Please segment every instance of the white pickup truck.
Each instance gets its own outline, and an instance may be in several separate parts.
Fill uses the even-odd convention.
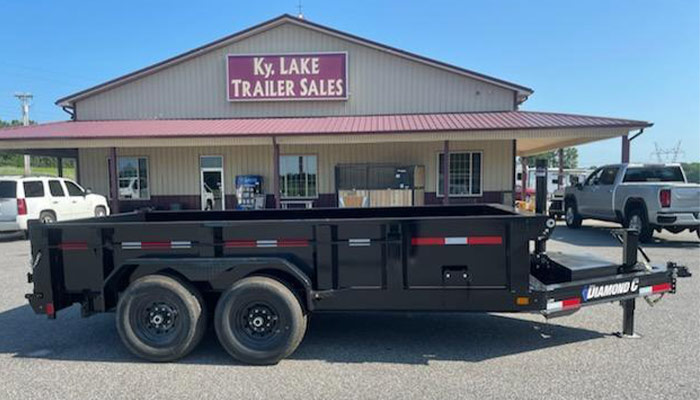
[[[564,198],[565,218],[568,227],[577,228],[581,226],[582,220],[588,218],[622,223],[626,227],[637,229],[640,233],[640,240],[644,242],[650,241],[654,232],[664,229],[673,233],[678,233],[686,229],[696,232],[700,239],[700,185],[687,182],[684,171],[679,164],[615,164],[601,167],[592,172],[584,182],[566,189]]]

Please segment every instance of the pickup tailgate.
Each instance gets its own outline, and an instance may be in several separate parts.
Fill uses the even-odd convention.
[[[675,185],[671,190],[672,195],[671,204],[672,211],[679,212],[683,211],[692,212],[700,212],[700,185],[693,184]]]
[[[16,193],[17,185],[16,181],[6,180],[0,180],[0,222],[15,221],[18,212],[17,207]]]

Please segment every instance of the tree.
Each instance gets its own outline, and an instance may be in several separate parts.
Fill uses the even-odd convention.
[[[7,151],[0,151],[0,166],[6,166],[19,167],[23,166],[23,155],[18,153]],[[56,160],[52,157],[32,157],[32,165],[40,167],[56,167]],[[8,127],[18,126],[22,126],[22,121],[18,120],[4,121],[0,119],[0,129]],[[30,124],[35,124],[36,122],[30,120]]]
[[[682,163],[682,166],[685,172],[686,176],[688,182],[696,183],[700,183],[700,163],[696,162],[691,163]]]
[[[532,156],[526,158],[528,166],[535,166],[537,159],[548,159],[548,167],[558,167],[559,163],[558,156],[558,151],[551,151],[549,152],[543,153]],[[578,153],[577,148],[573,147],[569,148],[564,148],[564,168],[570,169],[571,168],[578,168]]]

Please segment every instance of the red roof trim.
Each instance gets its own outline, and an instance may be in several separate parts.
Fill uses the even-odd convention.
[[[0,140],[83,139],[209,137],[256,137],[357,134],[380,134],[512,130],[535,130],[601,128],[627,128],[634,129],[652,126],[651,122],[601,117],[553,113],[515,111],[494,112],[426,114],[285,118],[211,119],[132,120],[88,121],[68,121],[0,129]]]

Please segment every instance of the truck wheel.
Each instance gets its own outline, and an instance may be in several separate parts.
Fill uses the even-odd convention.
[[[653,234],[653,229],[648,222],[646,214],[643,209],[636,208],[631,210],[628,214],[625,221],[625,227],[631,229],[636,229],[639,233],[639,241],[645,243],[651,241]]]
[[[582,219],[580,215],[577,211],[576,203],[570,203],[566,205],[565,216],[565,220],[567,227],[572,229],[576,229],[580,227],[582,223]]]
[[[56,217],[54,213],[50,211],[44,211],[40,213],[39,217],[39,221],[42,223],[48,224],[56,222]]]
[[[217,304],[214,323],[219,341],[231,356],[244,363],[255,364],[274,364],[293,353],[303,338],[306,329],[307,319],[297,298],[285,285],[276,280],[266,277],[255,276],[240,280],[223,293]]]
[[[173,278],[162,275],[151,275],[140,278],[132,283],[120,297],[117,308],[116,322],[119,335],[126,346],[133,354],[150,361],[163,362],[176,360],[188,354],[200,341],[206,328],[206,314],[203,299],[196,289]]]
[[[97,206],[95,209],[94,213],[95,217],[101,218],[99,217],[105,217],[107,214],[105,207],[101,206]]]

